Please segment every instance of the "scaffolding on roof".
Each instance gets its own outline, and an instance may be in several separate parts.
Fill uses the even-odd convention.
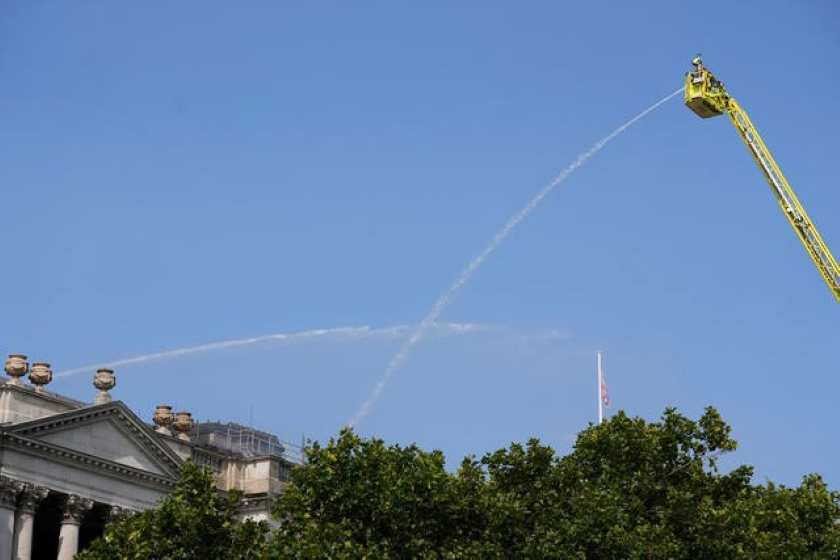
[[[196,423],[193,436],[196,441],[204,445],[248,457],[257,457],[272,456],[281,458],[293,464],[303,464],[305,460],[304,447],[304,442],[297,444],[282,440],[275,435],[254,428],[231,422],[225,423],[215,422]]]

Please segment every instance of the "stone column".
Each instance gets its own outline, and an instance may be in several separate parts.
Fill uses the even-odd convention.
[[[76,495],[68,495],[65,501],[63,511],[63,518],[60,530],[59,539],[58,560],[71,560],[78,550],[80,525],[84,514],[93,507],[93,501]]]
[[[23,487],[23,483],[9,478],[0,476],[0,559],[12,558],[12,552],[15,523],[15,513],[17,498]]]
[[[20,496],[15,524],[15,551],[14,560],[29,560],[31,559],[35,512],[40,502],[47,496],[49,492],[47,488],[35,486],[27,484]]]

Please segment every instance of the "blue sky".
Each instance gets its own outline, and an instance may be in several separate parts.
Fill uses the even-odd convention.
[[[697,51],[746,107],[835,253],[840,252],[840,196],[836,149],[840,9],[832,2],[738,2],[719,15],[688,2],[631,3],[371,2],[248,3],[191,2],[154,6],[118,2],[39,3],[19,1],[0,7],[0,186],[3,204],[0,350],[51,362],[56,370],[214,341],[341,326],[381,328],[417,323],[463,267],[534,193],[593,142],[677,87]],[[755,464],[758,476],[792,484],[815,470],[840,487],[840,448],[835,441],[840,312],[782,216],[736,133],[725,119],[699,120],[675,99],[636,125],[565,182],[494,254],[441,319],[485,326],[470,333],[439,332],[421,344],[359,429],[389,440],[443,449],[452,460],[534,435],[564,451],[595,414],[594,351],[603,348],[614,408],[655,419],[670,404],[695,417],[708,403],[719,408],[742,443],[734,461]],[[160,401],[194,412],[199,419],[249,420],[288,439],[330,437],[358,408],[401,343],[397,335],[268,342],[118,368],[117,396],[148,417]],[[50,388],[79,398],[92,399],[91,373],[57,379]]]

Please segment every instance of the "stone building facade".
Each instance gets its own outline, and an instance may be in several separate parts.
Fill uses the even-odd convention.
[[[101,534],[108,519],[153,507],[175,486],[181,466],[187,459],[208,467],[214,472],[219,490],[226,491],[235,489],[243,491],[242,518],[270,520],[270,500],[282,490],[295,459],[275,436],[234,424],[196,424],[187,412],[172,413],[171,406],[157,406],[152,426],[120,401],[112,399],[109,392],[117,382],[112,370],[100,369],[93,380],[99,392],[93,403],[85,403],[45,390],[52,376],[48,363],[28,364],[24,355],[11,355],[4,366],[10,379],[0,386],[0,560],[70,560],[75,553]],[[22,381],[28,372],[30,385]]]

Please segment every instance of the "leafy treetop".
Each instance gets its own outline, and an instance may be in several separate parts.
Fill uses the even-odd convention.
[[[127,559],[357,559],[553,558],[560,559],[840,559],[840,494],[830,491],[818,475],[807,475],[799,487],[752,484],[752,469],[744,465],[722,474],[717,466],[720,455],[736,449],[731,430],[714,409],[708,408],[696,422],[668,408],[657,423],[619,413],[600,426],[591,426],[580,433],[571,453],[562,457],[535,439],[477,458],[467,457],[453,473],[447,470],[442,452],[388,444],[378,439],[364,439],[347,429],[324,445],[314,444],[307,450],[307,464],[292,471],[292,481],[273,507],[279,527],[269,533],[266,525],[236,521],[237,495],[224,497],[214,489],[211,474],[188,465],[176,491],[157,508],[108,526],[105,536],[78,557],[82,560]]]

